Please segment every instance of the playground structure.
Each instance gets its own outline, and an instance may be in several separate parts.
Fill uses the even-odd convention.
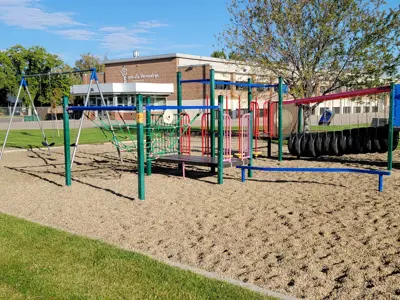
[[[260,111],[258,101],[253,99],[253,88],[264,89],[274,89],[278,91],[278,97],[283,100],[283,94],[287,92],[287,86],[284,85],[281,77],[278,84],[268,84],[252,83],[252,79],[248,79],[247,83],[241,82],[219,81],[215,79],[214,69],[210,69],[209,79],[200,79],[182,80],[182,75],[179,71],[177,76],[178,96],[178,103],[182,103],[182,85],[192,83],[209,85],[209,97],[206,95],[205,104],[208,105],[209,100],[211,107],[214,103],[216,85],[230,86],[247,88],[247,113],[242,114],[241,100],[239,95],[239,108],[238,119],[239,123],[238,140],[238,149],[225,154],[235,156],[240,160],[248,159],[250,166],[254,158],[260,154],[259,140],[262,136],[267,138],[268,142],[267,148],[269,154],[271,151],[271,138],[268,132],[261,132],[260,127]],[[202,152],[202,156],[208,156],[215,157],[215,115],[213,111],[210,112],[206,111],[201,120]],[[226,114],[228,114],[228,98],[226,95]],[[228,124],[232,121],[227,116],[226,123]],[[263,117],[263,123],[265,123],[266,114]],[[282,128],[278,128],[276,131],[282,130]],[[250,169],[249,175],[250,177],[252,172]],[[271,109],[266,113],[270,114]]]
[[[301,123],[298,127],[298,133],[289,137],[288,148],[291,153],[300,157],[304,151],[314,152],[313,156],[317,156],[315,152],[319,151],[319,154],[333,154],[328,151],[332,148],[340,149],[333,155],[342,155],[346,153],[361,153],[371,151],[388,153],[387,166],[388,171],[364,169],[342,168],[270,168],[251,166],[236,166],[241,170],[242,182],[245,182],[245,170],[249,171],[253,170],[271,172],[315,172],[322,173],[326,172],[339,173],[351,173],[374,174],[379,176],[378,190],[383,192],[383,175],[389,175],[392,169],[393,151],[397,147],[399,138],[398,130],[400,129],[400,84],[395,85],[393,82],[390,86],[374,88],[309,98],[288,101],[284,104],[294,104],[299,105],[299,122],[301,121],[302,105],[338,99],[384,93],[390,92],[390,99],[388,125],[383,127],[386,130],[379,130],[379,124],[375,127],[372,135],[369,130],[357,130],[353,136],[351,129],[349,134],[342,133],[340,136],[333,133],[331,136],[327,134],[321,138],[305,132],[301,133]],[[282,111],[283,101],[279,100],[279,122],[282,122]],[[282,154],[282,144],[279,142],[279,154]],[[279,155],[279,161],[283,160],[281,155]],[[280,140],[282,139],[282,135],[280,131]],[[361,146],[365,151],[360,150]]]
[[[288,149],[291,154],[298,157],[318,157],[322,155],[327,155],[340,156],[346,154],[373,153],[377,152],[382,153],[388,152],[388,170],[390,170],[392,165],[392,153],[397,147],[399,140],[399,134],[397,129],[399,125],[398,107],[399,103],[398,100],[400,93],[399,85],[392,84],[391,86],[381,87],[334,94],[297,100],[286,101],[283,105],[292,104],[298,105],[299,113],[300,117],[304,105],[319,104],[322,102],[340,99],[376,95],[384,93],[390,93],[389,110],[387,121],[380,122],[379,118],[370,125],[367,124],[348,129],[344,129],[333,131],[327,131],[327,126],[325,131],[321,132],[304,132],[304,126],[302,131],[301,116],[299,119],[299,124],[297,132],[292,134],[288,140]],[[328,121],[328,117],[324,116],[323,122]],[[366,123],[371,123],[371,121],[367,119]]]
[[[29,102],[32,107],[34,115],[35,120],[37,121],[43,138],[42,145],[48,149],[49,156],[51,152],[50,148],[56,144],[53,142],[49,143],[48,138],[46,135],[33,100],[29,89],[27,79],[30,78],[39,78],[39,82],[43,76],[48,77],[50,81],[51,76],[56,76],[74,74],[78,74],[90,72],[91,73],[90,80],[90,84],[87,90],[85,103],[87,103],[91,93],[92,89],[93,81],[99,89],[99,81],[97,76],[96,69],[92,68],[92,69],[79,70],[63,72],[37,74],[23,75],[21,79],[17,96],[12,112],[11,116],[4,141],[2,147],[0,154],[0,160],[2,159],[3,155],[7,142],[18,103],[20,101],[21,91],[25,90],[29,100]],[[53,138],[54,141],[54,132],[56,129],[58,133],[58,128],[54,121],[56,121],[55,107],[52,106],[51,111]],[[110,119],[107,114],[108,120],[108,125],[104,124],[103,128],[107,128],[111,131],[113,136],[112,141],[118,141],[116,136]],[[83,118],[81,118],[80,126],[80,131],[82,126],[83,122]],[[103,105],[105,105],[104,98],[102,97],[103,101]],[[77,144],[76,142],[73,146],[76,148]],[[79,130],[78,136],[81,134]]]

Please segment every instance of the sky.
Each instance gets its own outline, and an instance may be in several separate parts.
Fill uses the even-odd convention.
[[[89,52],[102,58],[115,59],[132,57],[133,50],[138,50],[140,56],[173,53],[183,53],[209,56],[213,51],[218,49],[218,42],[216,37],[229,22],[229,17],[226,7],[228,0],[116,0],[112,1],[100,0],[0,0],[0,50],[6,49],[19,43],[25,47],[36,45],[44,46],[49,52],[59,55],[64,61],[72,65],[79,58],[80,54]],[[394,7],[398,4],[398,0],[388,0],[388,6]]]
[[[140,56],[173,53],[183,53],[209,56],[213,50],[218,49],[216,36],[229,21],[225,0],[204,0],[200,1],[174,0],[116,0],[112,1],[92,0],[0,0],[0,51],[17,44],[27,47],[38,45],[45,47],[49,52],[59,55],[66,63],[73,64],[79,58],[80,54],[89,52],[102,58],[115,59],[132,57],[133,50],[138,50]]]

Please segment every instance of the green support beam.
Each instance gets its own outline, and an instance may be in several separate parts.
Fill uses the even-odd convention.
[[[211,157],[214,158],[215,156],[216,149],[215,140],[215,121],[216,117],[215,114],[215,110],[211,110],[210,113],[210,127],[209,125],[210,130],[209,132],[211,151]],[[215,71],[212,69],[210,69],[210,105],[213,106],[215,105]],[[215,172],[215,167],[211,167],[211,172]]]
[[[224,122],[224,114],[223,107],[224,97],[221,95],[219,95],[218,98],[219,111],[218,112],[218,184],[223,184],[223,180],[224,166],[223,162],[224,160],[224,143],[223,145],[224,139],[224,130],[223,126]]]
[[[182,74],[179,70],[177,73],[177,106],[182,106],[183,104],[182,86],[181,82],[182,78]],[[181,154],[180,150],[181,148],[181,141],[179,138],[178,143],[178,154]],[[182,112],[181,108],[177,110],[178,118],[179,119]]]
[[[146,110],[146,173],[149,177],[152,173],[152,164],[150,156],[151,152],[151,110]],[[146,105],[150,105],[151,101],[151,100],[150,96],[146,96]]]
[[[144,161],[144,129],[143,122],[144,124],[143,107],[143,96],[139,94],[137,97],[136,115],[137,129],[137,145],[138,167],[138,196],[140,200],[145,200],[145,194]]]
[[[64,143],[64,149],[65,171],[65,182],[66,186],[71,186],[72,182],[71,167],[70,146],[70,136],[69,119],[69,115],[66,109],[68,106],[69,99],[67,96],[63,96],[63,113]]]
[[[253,97],[252,88],[250,87],[248,87],[248,111],[250,115],[250,119],[249,138],[249,144],[250,142],[249,149],[250,153],[249,154],[249,164],[247,165],[252,166],[253,164],[253,113],[251,109],[251,104]],[[248,172],[248,177],[251,178],[253,177],[253,170],[249,169]],[[252,84],[252,81],[250,77],[248,80],[248,84]]]
[[[300,133],[302,132],[303,114],[303,107],[304,106],[300,105],[298,107],[298,123],[297,132]]]
[[[282,77],[279,77],[278,92],[278,99],[279,97],[278,104],[278,135],[279,139],[278,150],[278,160],[281,161],[283,160],[283,131],[282,122],[283,100],[283,82]]]
[[[394,113],[394,106],[395,88],[395,84],[391,83],[390,95],[389,114],[389,119],[388,148],[388,163],[387,168],[390,172],[392,170],[393,160],[393,139],[394,127],[393,123]]]

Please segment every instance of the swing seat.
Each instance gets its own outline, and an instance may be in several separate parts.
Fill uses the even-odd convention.
[[[55,142],[53,142],[49,144],[44,141],[42,143],[43,146],[48,147],[53,147],[55,144]]]

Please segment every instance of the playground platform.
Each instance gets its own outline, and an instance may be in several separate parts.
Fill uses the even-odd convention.
[[[187,155],[169,155],[163,156],[157,159],[158,162],[175,163],[183,163],[187,165],[203,166],[216,167],[218,166],[218,158],[216,157],[201,156]],[[233,158],[229,161],[224,161],[224,167],[233,167],[242,165],[248,163],[247,159],[243,160],[237,158]]]

